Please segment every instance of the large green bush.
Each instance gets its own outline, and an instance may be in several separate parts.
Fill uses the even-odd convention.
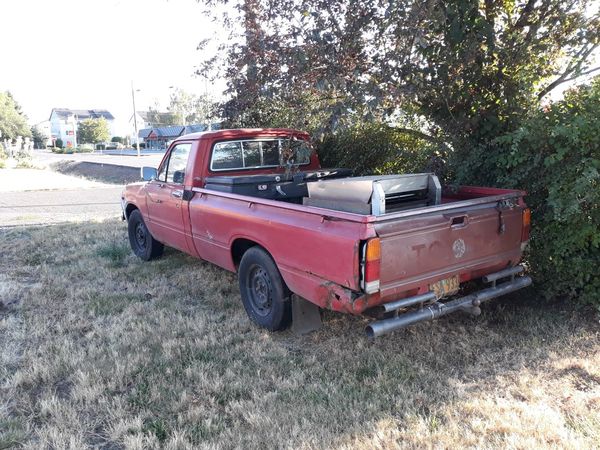
[[[432,144],[383,124],[374,122],[367,122],[338,130],[335,134],[327,135],[322,142],[317,145],[317,149],[322,167],[343,167],[353,169],[355,175],[402,173],[429,171],[439,172],[443,166],[444,155]]]
[[[453,165],[460,181],[476,184],[489,184],[528,190],[527,202],[532,207],[532,223],[531,244],[528,259],[535,283],[539,290],[549,296],[565,296],[600,306],[600,77],[590,85],[568,92],[563,100],[555,103],[533,114],[517,131],[500,137],[487,146],[473,149],[468,160],[454,161]]]

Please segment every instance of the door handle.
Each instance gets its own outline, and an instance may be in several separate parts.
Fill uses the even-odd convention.
[[[182,198],[183,194],[183,191],[179,190],[173,190],[171,194],[172,196],[178,198]]]

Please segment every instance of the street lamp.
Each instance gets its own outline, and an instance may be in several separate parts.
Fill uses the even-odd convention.
[[[133,101],[133,118],[134,122],[135,140],[136,144],[137,156],[140,157],[139,138],[138,134],[136,106],[135,101],[135,92],[133,84],[133,80],[132,82],[131,80],[132,103]]]

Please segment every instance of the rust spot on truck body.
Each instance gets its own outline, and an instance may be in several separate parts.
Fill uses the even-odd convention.
[[[353,291],[337,284],[330,282],[325,282],[317,287],[317,302],[320,307],[329,309],[335,311],[353,314],[361,314],[366,308],[367,303],[365,294]]]

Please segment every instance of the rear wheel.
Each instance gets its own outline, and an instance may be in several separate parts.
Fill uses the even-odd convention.
[[[290,294],[274,261],[266,251],[259,247],[252,247],[244,253],[239,266],[239,283],[242,300],[248,316],[258,325],[272,331],[285,329],[291,323],[291,307]]]
[[[131,247],[135,255],[146,261],[156,258],[162,255],[164,249],[164,245],[153,238],[146,226],[140,211],[136,209],[137,210],[132,211],[128,220],[128,234]]]

